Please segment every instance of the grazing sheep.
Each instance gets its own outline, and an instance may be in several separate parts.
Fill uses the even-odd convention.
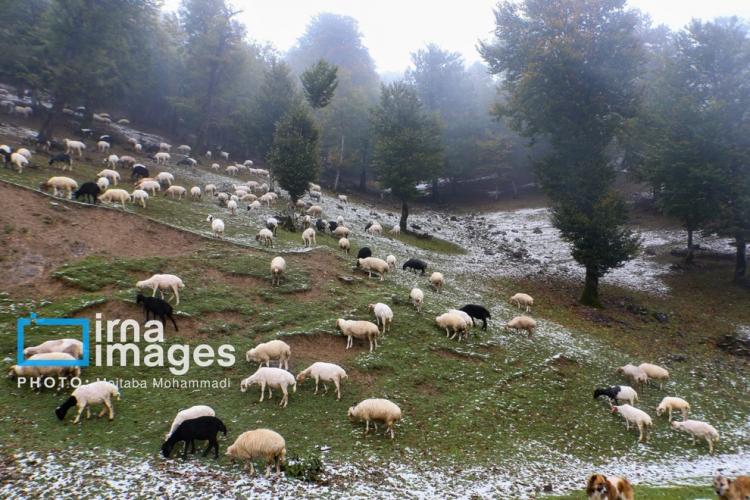
[[[212,230],[214,236],[218,238],[223,238],[225,227],[223,220],[219,219],[215,219],[211,214],[207,218],[207,222],[210,222]]]
[[[196,198],[200,199],[202,197],[202,193],[200,187],[196,186],[194,186],[190,188],[190,195],[192,198]]]
[[[78,189],[78,185],[76,181],[68,177],[55,176],[40,184],[40,189],[45,190],[52,188],[53,192],[53,196],[57,196],[61,195],[63,191],[67,192],[67,198],[72,199],[72,192]]]
[[[126,191],[122,189],[108,189],[103,194],[98,197],[99,201],[110,203],[111,202],[119,202],[122,206],[124,208],[127,202],[130,201],[130,194]]]
[[[223,422],[215,416],[202,416],[195,418],[183,421],[170,435],[168,439],[164,442],[161,448],[162,453],[165,458],[169,458],[174,448],[175,444],[181,441],[184,441],[183,459],[187,459],[188,449],[191,448],[195,453],[195,440],[207,440],[208,444],[203,453],[204,458],[213,447],[214,451],[214,458],[219,459],[219,448],[217,436],[220,431],[226,436],[227,430]]]
[[[357,257],[357,267],[359,267],[359,262],[358,262],[360,259],[364,259],[372,256],[372,252],[370,248],[368,247],[362,247],[358,252]]]
[[[446,337],[455,338],[458,334],[458,339],[460,342],[462,334],[466,338],[468,335],[468,325],[462,316],[454,313],[445,313],[436,317],[435,320],[439,328],[446,330]],[[453,334],[451,337],[451,330]]]
[[[110,169],[104,169],[97,173],[97,177],[104,177],[108,179],[116,187],[120,179],[120,175],[117,171]]]
[[[430,277],[429,281],[431,285],[436,291],[441,292],[442,288],[444,285],[444,277],[442,273],[438,272],[433,272]]]
[[[227,448],[226,455],[233,459],[246,461],[249,466],[251,475],[255,475],[255,469],[253,464],[253,460],[259,458],[264,459],[266,463],[266,477],[271,472],[271,463],[275,464],[276,474],[280,474],[280,466],[285,461],[286,453],[285,440],[281,435],[269,429],[257,429],[255,430],[247,431],[242,434]]]
[[[164,152],[171,152],[171,147],[173,147],[169,144],[164,142],[161,142],[159,145],[159,151]]]
[[[706,440],[709,446],[709,453],[713,454],[715,442],[718,442],[720,437],[718,431],[712,426],[705,422],[694,420],[675,421],[670,422],[673,429],[682,431],[691,434],[693,443],[697,438]]]
[[[341,400],[341,392],[340,385],[343,380],[348,378],[346,371],[336,364],[323,362],[316,362],[298,374],[296,378],[297,382],[301,384],[305,381],[307,377],[312,377],[315,381],[315,390],[314,394],[318,394],[319,381],[323,380],[324,394],[328,393],[326,382],[333,382],[336,388],[337,400]]]
[[[383,230],[382,225],[376,222],[374,223],[373,223],[368,227],[366,231],[371,235],[382,235]]]
[[[65,154],[70,154],[74,152],[79,157],[83,157],[83,152],[86,148],[85,143],[78,141],[73,141],[68,139],[64,139],[64,143],[66,148]]]
[[[401,230],[399,225],[395,225],[391,228],[390,232],[391,234],[396,235],[400,235],[401,231]]]
[[[154,297],[146,297],[139,293],[136,297],[136,304],[143,304],[147,323],[150,319],[150,315],[153,315],[154,319],[159,318],[163,326],[166,328],[166,323],[165,319],[168,318],[172,321],[175,331],[179,331],[178,327],[175,320],[172,315],[173,309],[171,305],[166,301],[160,298]]]
[[[736,479],[732,480],[717,473],[714,479],[713,484],[714,490],[718,496],[718,500],[748,500],[750,497],[750,476],[737,476]]]
[[[33,108],[26,106],[15,106],[14,110],[14,114],[23,116],[24,118],[28,118],[33,115]]]
[[[196,405],[177,413],[171,425],[169,432],[165,435],[165,439],[168,439],[179,426],[184,421],[206,416],[215,416],[215,412],[211,407],[204,405]]]
[[[181,145],[176,148],[178,152],[185,155],[189,155],[191,151],[191,147],[187,145]]]
[[[77,414],[72,423],[77,424],[80,420],[83,411],[86,410],[87,414],[87,419],[91,417],[90,406],[92,405],[103,404],[102,409],[98,415],[100,419],[108,409],[108,417],[111,422],[114,418],[114,414],[112,402],[112,396],[120,401],[120,395],[117,386],[107,381],[98,381],[91,383],[82,385],[75,389],[70,396],[63,404],[56,408],[55,413],[59,420],[63,421],[67,412],[73,406],[77,406]]]
[[[88,199],[91,203],[96,203],[101,190],[98,183],[91,182],[87,182],[83,184],[78,190],[73,193],[73,198],[77,200],[80,198],[84,200],[84,201]]]
[[[474,320],[482,320],[482,329],[485,330],[487,329],[487,323],[491,316],[490,312],[484,307],[480,305],[470,304],[466,304],[458,310],[465,312]]]
[[[141,153],[143,149],[143,146],[140,144],[135,144],[134,149],[135,152]]]
[[[24,357],[27,358],[39,354],[53,353],[53,352],[70,354],[69,355],[76,359],[80,359],[83,354],[83,344],[80,340],[65,338],[63,339],[50,340],[36,346],[32,346],[28,347],[23,350]]]
[[[79,366],[35,366],[27,365],[23,366],[17,365],[12,365],[9,369],[8,378],[20,377],[33,378],[51,378],[80,377],[81,372]],[[47,352],[31,355],[28,360],[38,361],[42,360],[53,361],[62,361],[71,362],[77,360],[74,356],[66,352]]]
[[[228,152],[222,151],[220,153],[221,158],[226,159],[224,160],[229,160],[229,156],[230,156]]]
[[[646,375],[650,379],[659,380],[659,386],[662,390],[663,382],[664,381],[669,379],[669,371],[657,365],[647,363],[643,363],[638,366]]]
[[[653,424],[650,416],[643,411],[628,404],[618,405],[611,405],[611,412],[621,414],[625,420],[627,429],[629,430],[630,424],[634,424],[639,430],[639,441],[644,443],[647,439],[647,429],[653,426]]]
[[[467,329],[469,329],[474,326],[474,323],[472,318],[465,312],[460,310],[455,309],[451,309],[447,311],[447,312],[451,314],[455,314],[461,316],[464,320],[467,325]]]
[[[216,171],[220,170],[221,167],[219,163],[212,163],[210,168]]]
[[[23,156],[28,160],[30,160],[32,155],[30,151],[26,148],[20,148],[16,150],[16,154],[17,153]]]
[[[98,141],[97,144],[97,150],[100,152],[105,152],[109,151],[110,147],[110,143],[106,141]]]
[[[155,196],[156,192],[161,190],[161,186],[159,182],[152,180],[143,179],[142,181],[136,184],[137,188],[147,191],[151,191],[151,194]]]
[[[239,169],[235,166],[230,165],[225,168],[225,172],[230,175],[234,176],[238,175]]]
[[[233,200],[230,199],[227,203],[227,207],[230,211],[231,215],[236,215],[236,211],[238,206],[237,201]]]
[[[256,200],[254,201],[248,205],[247,209],[250,210],[252,210],[257,209],[261,207],[261,203],[258,201]]]
[[[286,407],[288,403],[288,396],[287,387],[292,386],[292,392],[296,392],[296,382],[294,376],[287,371],[279,368],[261,367],[251,376],[241,381],[240,388],[243,393],[251,386],[255,384],[260,385],[261,389],[261,396],[259,402],[263,402],[266,388],[267,386],[270,400],[272,397],[272,389],[281,389],[283,396],[279,406]]]
[[[96,182],[96,184],[101,192],[102,192],[106,191],[109,187],[110,183],[108,178],[106,177],[99,177]]]
[[[10,156],[10,160],[11,164],[15,166],[20,174],[24,169],[29,163],[28,159],[24,156],[14,151]]]
[[[155,178],[160,184],[166,184],[167,186],[171,186],[174,181],[174,175],[169,172],[159,172]]]
[[[135,189],[131,194],[132,201],[134,204],[137,200],[141,204],[143,208],[146,208],[146,203],[150,195],[145,190],[139,189]]]
[[[617,373],[623,375],[630,380],[633,385],[638,385],[642,386],[648,381],[648,377],[645,371],[640,368],[632,364],[628,364],[621,367],[617,368]]]
[[[390,269],[390,268],[387,262],[381,259],[373,257],[369,257],[362,259],[358,259],[358,268],[360,268],[368,273],[368,278],[371,278],[373,273],[374,273],[380,276],[380,281],[383,281],[385,275]]]
[[[179,305],[179,290],[184,288],[185,286],[182,280],[177,276],[170,274],[155,274],[146,280],[136,282],[136,289],[142,289],[149,288],[153,289],[152,297],[155,297],[158,290],[163,300],[164,297],[163,290],[171,290],[176,300],[175,305]]]
[[[386,258],[386,262],[387,262],[391,270],[391,271],[395,270],[397,263],[396,256],[392,255],[389,254]]]
[[[336,322],[336,326],[347,339],[346,349],[350,349],[353,345],[353,338],[369,340],[370,352],[372,352],[374,348],[378,347],[377,340],[379,333],[379,327],[374,323],[367,321],[362,321],[346,320],[340,317]]]
[[[523,293],[517,293],[510,298],[510,302],[515,302],[518,308],[525,307],[525,312],[529,312],[532,305],[533,307],[534,299],[530,295]]]
[[[212,184],[206,184],[206,186],[204,188],[204,192],[213,196],[216,192],[217,188],[216,185]]]
[[[634,494],[632,486],[628,480],[624,478],[613,476],[606,477],[601,474],[593,474],[587,481],[586,493],[589,500],[634,500]]]
[[[260,242],[265,246],[269,246],[273,247],[273,232],[266,228],[262,228],[255,237],[256,241]]]
[[[279,367],[288,370],[288,364],[291,353],[291,349],[288,344],[280,340],[271,340],[260,344],[246,352],[246,361],[250,361],[259,362],[261,368],[264,362],[268,368],[271,360],[279,362]]]
[[[338,195],[338,199],[341,203],[346,204],[348,204],[348,196],[339,194],[341,195]]]
[[[323,209],[318,205],[313,205],[307,209],[306,213],[312,217],[319,217],[322,215]]]
[[[614,403],[625,401],[632,405],[638,401],[638,396],[636,391],[632,388],[628,386],[612,386],[605,388],[597,388],[594,392],[594,399],[597,399],[602,396],[606,396]]]
[[[315,230],[311,227],[302,232],[302,236],[303,242],[305,247],[310,247],[308,246],[316,245],[316,234]]]
[[[410,292],[410,298],[412,302],[418,313],[420,312],[423,304],[424,299],[424,295],[421,289],[417,288],[413,288]]]
[[[63,153],[57,154],[50,157],[48,164],[50,167],[56,163],[61,163],[62,165],[61,171],[65,171],[67,166],[67,170],[72,171],[72,159],[70,155]]]
[[[125,168],[130,168],[132,169],[136,164],[136,159],[131,156],[124,155],[119,158],[118,164]]]
[[[427,267],[427,263],[419,259],[413,258],[409,258],[402,266],[403,270],[409,269],[415,272],[421,269],[421,274],[424,275]]]
[[[150,177],[149,170],[144,165],[140,164],[136,164],[132,166],[131,175],[131,180],[137,180]]]
[[[530,337],[533,333],[533,332],[537,325],[535,320],[529,317],[525,316],[516,316],[509,322],[504,326],[505,329],[526,330]]]
[[[164,194],[165,198],[168,194],[173,200],[176,196],[178,200],[181,200],[183,196],[187,196],[187,189],[182,186],[175,185],[171,185],[165,190]]]
[[[13,152],[13,150],[10,146],[3,144],[1,145],[0,146],[0,156],[2,156],[3,163],[11,162],[10,161],[10,159]]]
[[[382,325],[383,329],[381,335],[384,336],[386,331],[390,331],[393,319],[393,312],[389,306],[380,302],[375,304],[368,304],[368,310],[374,314],[378,325]]]
[[[348,237],[351,231],[346,227],[342,225],[337,225],[337,227],[332,231],[332,235],[336,237]]]
[[[350,241],[345,237],[343,237],[339,239],[338,243],[338,247],[342,250],[344,251],[347,256],[349,255],[350,247]]]
[[[396,404],[386,399],[367,399],[348,409],[348,418],[352,421],[357,419],[366,421],[365,436],[369,433],[369,429],[370,421],[381,421],[385,423],[386,427],[385,435],[390,434],[392,440],[395,436],[394,425],[400,420],[402,415],[401,410]],[[375,422],[375,430],[377,433],[377,425]]]
[[[689,403],[684,399],[677,397],[664,397],[656,409],[657,416],[661,416],[664,412],[668,412],[668,418],[671,423],[672,417],[672,411],[679,411],[682,413],[683,421],[687,420],[690,407]]]
[[[159,152],[154,155],[154,159],[156,160],[157,165],[166,165],[169,160],[171,159],[171,155],[169,153],[165,152]]]

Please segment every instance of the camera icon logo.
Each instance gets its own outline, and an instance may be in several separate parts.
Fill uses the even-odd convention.
[[[36,313],[32,313],[27,317],[22,317],[17,319],[17,365],[22,366],[65,367],[72,366],[85,367],[89,366],[89,342],[90,324],[88,319],[82,318],[37,318]],[[24,344],[26,328],[33,325],[44,327],[75,327],[80,328],[83,347],[82,359],[70,360],[27,360],[24,356]]]

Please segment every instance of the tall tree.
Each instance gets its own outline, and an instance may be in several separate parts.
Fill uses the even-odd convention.
[[[635,31],[639,21],[636,14],[624,9],[625,0],[527,0],[520,2],[504,1],[495,10],[496,25],[494,42],[480,44],[480,52],[494,73],[504,75],[503,86],[509,98],[497,111],[510,118],[512,126],[528,137],[549,139],[553,152],[536,165],[537,175],[552,204],[553,222],[564,238],[572,244],[572,255],[586,270],[585,284],[581,300],[585,304],[599,306],[598,286],[600,277],[633,257],[639,246],[638,238],[626,228],[627,214],[624,203],[614,191],[615,166],[606,149],[622,131],[624,120],[636,113],[639,93],[635,83],[641,60],[641,46]]]
[[[332,101],[338,83],[337,74],[338,68],[321,59],[315,64],[302,73],[300,78],[302,82],[305,95],[308,102],[313,109],[318,109],[326,107]]]
[[[380,103],[373,111],[373,130],[375,134],[374,154],[373,163],[380,183],[386,188],[390,189],[394,197],[402,203],[401,217],[399,225],[402,231],[407,231],[407,221],[409,213],[408,203],[417,193],[416,186],[420,181],[432,179],[442,163],[442,148],[439,124],[435,117],[425,112],[413,87],[403,82],[396,82],[382,87]]]

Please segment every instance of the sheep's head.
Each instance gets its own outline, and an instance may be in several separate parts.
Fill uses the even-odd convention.
[[[726,496],[729,490],[731,483],[729,479],[719,474],[717,474],[714,479],[713,484],[714,489],[716,493],[719,497]]]
[[[225,453],[225,456],[229,456],[230,457],[235,458],[237,453],[236,446],[237,445],[231,444],[227,449]]]
[[[671,422],[671,427],[678,430],[682,428],[682,422],[676,421],[676,420]]]
[[[163,444],[161,448],[162,453],[165,458],[169,458],[170,455],[172,451],[173,445],[169,440],[168,440],[163,443]]]
[[[255,348],[248,350],[246,353],[246,361],[249,362],[254,361],[258,362],[256,348]]]
[[[661,404],[659,404],[656,410],[656,412],[657,416],[661,416],[665,411],[666,410],[665,405]]]
[[[20,367],[18,365],[14,365],[12,366],[11,366],[7,375],[7,378],[12,378],[16,376],[17,374],[17,369],[18,371]]]
[[[297,382],[302,383],[305,381],[307,376],[305,372],[300,372],[296,377]]]
[[[342,325],[343,325],[345,321],[343,318],[339,318],[336,322],[336,326],[339,330],[343,332],[343,328]]]
[[[208,215],[208,216],[206,220],[207,222],[211,222],[213,221],[213,217],[212,215]]]
[[[354,421],[356,419],[355,414],[355,407],[350,407],[348,410],[348,418],[350,421]]]
[[[611,408],[611,413],[619,413],[619,408],[616,406],[612,405]]]
[[[368,310],[369,312],[373,312],[375,307],[375,304],[369,304],[368,306]]]

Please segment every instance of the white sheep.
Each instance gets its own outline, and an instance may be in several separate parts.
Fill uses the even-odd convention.
[[[382,225],[376,222],[372,224],[371,224],[369,228],[367,230],[368,233],[372,235],[381,235],[383,231]]]
[[[414,306],[417,310],[417,312],[421,312],[422,307],[424,299],[424,294],[422,290],[418,288],[413,288],[410,292],[410,298]]]
[[[644,443],[647,439],[647,432],[648,428],[654,426],[651,417],[643,411],[628,404],[624,404],[622,405],[612,405],[611,409],[612,413],[618,413],[622,415],[626,423],[626,429],[629,429],[631,424],[635,425],[639,431],[639,441]]]
[[[217,189],[216,185],[212,184],[206,184],[204,188],[204,192],[213,196],[215,193]]]
[[[395,436],[394,425],[400,420],[402,415],[401,410],[396,404],[386,399],[367,399],[348,409],[348,418],[352,421],[357,419],[366,421],[365,437],[369,432],[369,425],[372,420],[375,424],[375,430],[377,433],[377,421],[382,421],[386,426],[385,435],[390,434],[392,440]]]
[[[315,390],[314,394],[318,394],[319,382],[323,380],[324,394],[326,394],[328,389],[325,382],[333,382],[336,388],[337,400],[341,400],[341,390],[340,386],[342,381],[348,378],[346,371],[336,364],[323,362],[315,362],[297,375],[296,379],[299,384],[303,383],[307,377],[312,377],[315,381]]]
[[[212,163],[210,167],[212,169],[216,171],[220,170],[221,167],[219,163]]]
[[[368,274],[368,278],[371,278],[373,273],[374,273],[380,276],[380,281],[383,281],[385,275],[390,269],[390,268],[387,262],[381,259],[373,257],[367,257],[363,259],[358,259],[358,267],[369,273]]]
[[[162,141],[159,145],[159,150],[162,152],[170,152],[172,147],[170,144],[163,142]]]
[[[279,362],[279,367],[288,370],[288,364],[291,353],[291,349],[288,344],[280,340],[273,340],[259,344],[246,352],[246,361],[250,361],[259,362],[261,368],[264,362],[269,367],[271,360]]]
[[[134,151],[139,153],[142,152],[143,146],[139,143],[134,145]]]
[[[67,198],[72,198],[72,193],[79,187],[75,180],[68,177],[59,176],[55,176],[40,185],[40,189],[48,189],[52,188],[54,196],[59,196],[63,191],[67,192]]]
[[[250,167],[254,165],[254,164],[252,160],[245,160],[243,163],[244,166]]]
[[[230,165],[225,168],[225,172],[230,175],[234,176],[238,175],[239,170],[236,166]]]
[[[281,389],[283,396],[279,406],[286,407],[288,403],[288,394],[287,387],[292,386],[292,392],[296,392],[296,382],[294,376],[287,371],[280,368],[261,367],[251,376],[241,381],[240,388],[243,393],[251,386],[255,384],[260,385],[261,389],[261,396],[259,402],[263,402],[266,388],[267,386],[270,400],[272,397],[272,389]]]
[[[353,345],[353,339],[368,339],[370,346],[370,352],[372,352],[374,347],[378,347],[377,340],[379,333],[379,327],[374,323],[367,321],[362,321],[346,320],[340,317],[336,322],[336,326],[347,339],[346,349],[350,349]]]
[[[323,209],[318,205],[313,205],[307,209],[306,213],[312,217],[319,217],[322,215]]]
[[[462,317],[466,323],[467,324],[467,328],[470,328],[474,326],[474,322],[470,315],[464,311],[459,310],[455,309],[451,309],[447,311],[447,312],[451,314],[455,314]]]
[[[321,186],[317,184],[311,182],[309,183],[308,184],[308,190],[311,191],[321,191]]]
[[[28,159],[22,155],[16,152],[13,152],[10,157],[10,163],[16,167],[19,173],[22,173],[23,170],[29,163]]]
[[[401,230],[399,225],[395,225],[391,228],[390,232],[391,234],[396,235],[400,235]]]
[[[515,302],[518,308],[525,307],[525,311],[529,313],[531,306],[533,306],[534,300],[530,295],[523,293],[515,293],[510,299],[511,302]]]
[[[517,316],[503,326],[505,329],[524,330],[531,336],[537,325],[536,321],[532,318],[523,315],[521,316]]]
[[[66,147],[66,154],[71,154],[74,152],[79,157],[83,157],[83,152],[86,148],[85,144],[80,141],[75,141],[67,139],[64,139],[64,143]]]
[[[623,366],[616,369],[617,373],[623,375],[630,380],[633,385],[637,384],[642,386],[644,384],[648,381],[648,376],[645,371],[637,366],[631,364],[627,364]]]
[[[286,268],[286,262],[282,257],[278,256],[271,261],[271,265],[272,285],[280,285],[280,280],[284,273]]]
[[[127,190],[119,189],[107,189],[103,194],[98,197],[99,201],[110,203],[115,202],[119,202],[124,208],[126,203],[130,201],[130,195]]]
[[[350,233],[350,229],[342,225],[338,225],[332,234],[337,237],[348,237]]]
[[[195,405],[177,413],[171,425],[169,432],[165,435],[165,439],[168,439],[171,435],[180,425],[184,421],[206,416],[215,416],[215,412],[211,407],[204,405]]]
[[[106,177],[113,185],[117,186],[118,182],[120,179],[120,174],[116,171],[112,169],[104,169],[97,173],[97,177]]]
[[[182,186],[176,185],[170,185],[165,191],[164,195],[165,197],[168,195],[174,199],[176,195],[178,200],[181,200],[183,196],[187,196],[187,189]]]
[[[668,418],[670,422],[672,419],[672,411],[679,411],[682,413],[683,421],[687,420],[690,407],[689,403],[684,399],[677,397],[664,397],[656,409],[657,416],[661,416],[664,412],[668,412]]]
[[[265,246],[269,246],[273,247],[273,240],[274,236],[272,231],[266,228],[262,228],[256,236],[256,241],[260,242]]]
[[[263,194],[258,200],[262,203],[266,203],[266,205],[270,207],[273,202],[274,202],[276,198],[275,193],[270,192]]]
[[[200,187],[196,186],[194,186],[190,188],[190,195],[192,198],[196,198],[200,199],[202,197],[202,193]]]
[[[230,211],[232,215],[236,215],[236,211],[238,207],[238,204],[236,200],[230,199],[227,203],[227,207]]]
[[[136,185],[138,188],[147,191],[151,191],[152,196],[155,196],[156,192],[161,190],[161,185],[158,181],[151,179],[143,179]]]
[[[223,238],[225,227],[223,220],[214,218],[211,214],[207,218],[207,222],[210,222],[212,230],[214,236],[218,238]]]
[[[429,281],[431,285],[436,291],[440,292],[444,285],[445,279],[443,274],[439,272],[434,272],[429,276]]]
[[[382,325],[382,331],[381,335],[385,335],[386,331],[390,331],[394,315],[392,310],[388,305],[381,303],[374,304],[368,304],[368,310],[374,314],[378,325]]]
[[[98,177],[96,183],[100,190],[102,192],[106,191],[109,187],[110,183],[108,178],[104,177]]]
[[[154,159],[156,160],[157,165],[166,165],[169,160],[171,159],[171,155],[169,153],[165,152],[159,152],[154,155]]]
[[[149,198],[149,195],[147,191],[140,189],[135,189],[131,194],[131,198],[133,203],[137,201],[141,204],[143,208],[146,208],[146,203]]]
[[[642,363],[637,367],[645,372],[648,378],[651,379],[659,380],[659,386],[661,390],[663,387],[663,381],[668,380],[669,378],[669,371],[664,368],[660,366],[648,363]]]
[[[179,290],[184,288],[185,286],[183,282],[178,276],[170,274],[155,274],[146,280],[136,282],[136,288],[141,289],[150,288],[153,290],[152,297],[155,296],[158,290],[162,298],[164,297],[164,290],[171,290],[175,298],[175,305],[179,305]]]
[[[131,170],[136,163],[136,159],[132,156],[124,155],[119,158],[118,164],[124,167],[125,168],[131,168]]]
[[[347,256],[349,255],[350,245],[350,241],[345,237],[341,237],[338,242],[338,246],[340,249],[344,251]]]
[[[255,200],[250,203],[247,208],[250,210],[257,209],[261,207],[261,203],[259,201]]]
[[[340,226],[344,224],[344,220],[343,216],[339,215],[336,219],[337,224]]]
[[[339,194],[338,197],[339,201],[345,204],[348,204],[348,196]]]
[[[16,150],[17,153],[25,157],[27,160],[31,160],[32,154],[29,149],[25,148],[20,148]]]
[[[166,184],[170,187],[174,181],[174,175],[169,172],[161,172],[156,175],[155,179],[161,184]]]
[[[468,325],[462,316],[452,313],[445,313],[436,317],[435,320],[439,328],[446,330],[446,337],[455,338],[458,334],[458,339],[460,342],[462,334],[466,338],[468,335]],[[453,335],[450,334],[452,330]]]
[[[229,153],[225,151],[221,151],[220,154],[221,157],[226,160],[230,160],[229,159],[230,154]]]
[[[46,341],[36,346],[32,346],[25,348],[23,352],[25,358],[38,354],[57,352],[65,353],[70,355],[77,359],[81,358],[83,353],[83,344],[80,340],[67,338]]]
[[[59,407],[55,411],[59,420],[63,420],[68,409],[75,405],[78,411],[73,423],[74,425],[78,423],[84,410],[87,412],[87,418],[90,418],[90,406],[100,404],[104,405],[98,416],[99,418],[103,416],[105,412],[109,411],[109,419],[111,422],[114,418],[114,412],[112,402],[113,397],[120,401],[120,395],[117,386],[107,381],[98,381],[91,383],[82,385],[75,389],[69,398]]]
[[[184,145],[180,145],[176,148],[178,152],[185,155],[189,155],[189,154],[191,151],[191,147],[183,144]]]
[[[316,244],[316,233],[314,228],[310,227],[303,231],[302,236],[303,241],[305,248]]]
[[[269,429],[257,429],[255,430],[247,431],[242,434],[227,448],[226,455],[233,459],[245,461],[249,464],[250,473],[254,475],[255,471],[253,460],[259,458],[265,460],[266,464],[266,477],[271,472],[271,464],[274,463],[276,468],[276,474],[280,474],[280,466],[285,461],[286,453],[285,440],[281,435]]]
[[[97,150],[100,152],[107,152],[110,148],[110,143],[102,140],[97,142]]]
[[[392,271],[395,270],[397,263],[396,257],[394,255],[390,254],[386,257],[386,261]]]
[[[45,378],[50,377],[54,378],[63,377],[80,377],[81,372],[79,366],[50,366],[12,365],[9,369],[8,378],[18,377],[35,378]],[[30,356],[27,361],[59,361],[72,362],[78,359],[66,352],[42,352]]]
[[[18,115],[22,115],[24,118],[28,118],[33,115],[33,108],[26,106],[15,106],[14,110],[14,114]]]
[[[719,441],[720,436],[717,430],[712,426],[705,422],[694,420],[687,420],[683,421],[672,421],[671,425],[673,429],[682,431],[691,434],[693,443],[697,438],[706,440],[709,446],[709,450],[710,454],[713,454],[715,443]]]

